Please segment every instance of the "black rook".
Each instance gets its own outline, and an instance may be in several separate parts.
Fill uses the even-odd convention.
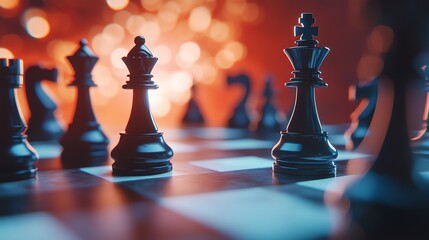
[[[10,181],[34,177],[36,173],[36,168],[35,163],[37,159],[37,154],[27,141],[27,137],[24,133],[26,126],[21,116],[16,94],[16,88],[20,88],[22,84],[23,65],[21,59],[0,59],[0,124],[1,128],[0,137],[0,181]]]
[[[139,36],[134,39],[135,45],[131,50],[126,57],[122,58],[130,72],[129,79],[123,87],[125,89],[133,89],[133,100],[131,114],[125,132],[120,134],[120,139],[118,144],[112,151],[111,155],[115,162],[112,167],[114,175],[150,175],[168,172],[172,170],[172,164],[169,162],[173,155],[172,149],[165,143],[162,132],[158,132],[149,107],[148,90],[159,88],[152,80],[152,76],[151,72],[156,63],[159,58],[154,57],[145,45],[145,37]]]

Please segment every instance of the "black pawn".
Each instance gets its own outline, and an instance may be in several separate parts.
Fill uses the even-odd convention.
[[[204,118],[201,112],[197,102],[195,98],[196,92],[196,86],[194,85],[191,90],[191,99],[189,100],[185,114],[182,120],[182,123],[187,124],[203,124],[204,122]]]
[[[292,81],[285,84],[288,87],[296,87],[296,99],[293,113],[286,130],[281,132],[281,136],[279,141],[272,150],[272,156],[275,160],[273,167],[274,172],[294,175],[323,177],[334,176],[336,173],[336,167],[333,161],[338,155],[337,151],[329,142],[327,132],[322,130],[315,101],[315,87],[327,87],[327,85],[319,76],[320,74],[319,67],[330,50],[325,47],[322,48],[314,46],[319,42],[311,38],[318,35],[318,28],[310,26],[314,23],[314,19],[311,13],[303,13],[299,19],[302,26],[295,26],[295,36],[302,35],[300,40],[296,40],[297,46],[289,48],[284,50],[291,62],[295,70],[292,73],[296,76],[290,80]]]
[[[75,71],[75,78],[68,86],[77,86],[77,102],[74,116],[72,122],[63,137],[61,138],[60,143],[63,147],[63,151],[61,155],[63,166],[66,168],[74,168],[88,166],[99,165],[103,163],[107,160],[108,153],[107,148],[109,141],[103,132],[97,121],[92,107],[89,88],[96,86],[92,78],[91,72],[99,58],[94,56],[87,46],[86,40],[81,40],[79,48],[73,56],[66,57]]]
[[[24,133],[26,128],[24,121],[20,113],[20,108],[17,101],[16,89],[22,87],[22,81],[23,67],[22,60],[18,59],[0,59],[0,124],[1,128],[0,139],[0,181],[10,181],[34,177],[36,174],[36,167],[35,163],[38,157],[34,149],[30,146]]]
[[[243,87],[245,91],[243,96],[235,108],[233,114],[229,120],[228,123],[228,127],[235,128],[242,128],[246,129],[249,127],[250,121],[249,115],[246,108],[248,98],[250,94],[251,89],[250,80],[248,76],[244,74],[241,74],[237,76],[228,76],[227,79],[227,83],[228,85],[239,84]]]
[[[162,132],[159,132],[154,121],[149,107],[148,90],[159,88],[152,80],[152,76],[151,72],[156,63],[159,58],[154,57],[150,51],[145,45],[145,38],[142,36],[137,36],[134,41],[136,45],[131,50],[126,57],[122,58],[130,72],[129,79],[123,87],[125,89],[133,89],[133,100],[131,114],[125,132],[120,134],[120,141],[112,151],[111,155],[115,162],[112,164],[113,175],[150,175],[164,173],[168,172],[172,170],[172,165],[170,161],[173,155],[172,149],[165,143]]]
[[[37,66],[30,66],[26,71],[24,77],[26,95],[29,108],[31,115],[29,120],[27,133],[29,141],[42,141],[55,142],[59,140],[64,133],[62,128],[56,119],[54,113],[57,108],[55,103],[47,94],[43,89],[42,84],[43,79],[53,82],[57,82],[57,78],[58,72],[56,68],[46,69],[36,65]]]
[[[357,148],[366,136],[369,128],[372,121],[375,109],[377,103],[378,93],[378,79],[374,79],[374,80],[364,84],[359,84],[352,86],[349,92],[353,95],[349,99],[357,100],[361,99],[367,101],[362,101],[358,107],[356,111],[351,114],[351,119],[352,123],[350,127],[345,134],[347,140],[346,147],[349,150]],[[360,105],[365,104],[367,105],[364,108]]]
[[[266,82],[265,80],[265,84],[264,93],[265,103],[262,109],[262,116],[258,124],[257,128],[257,132],[279,132],[281,127],[277,116],[277,111],[272,101],[273,96],[274,92],[272,87],[271,78],[267,78]]]

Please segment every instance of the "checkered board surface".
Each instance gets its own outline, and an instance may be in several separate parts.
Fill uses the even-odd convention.
[[[349,163],[369,162],[374,156],[344,150],[343,126],[328,126],[330,140],[340,152],[337,161],[337,177],[324,179],[309,179],[273,174],[271,168],[273,161],[270,155],[270,150],[279,138],[279,133],[260,139],[243,130],[220,128],[194,128],[164,131],[166,142],[176,151],[172,161],[174,168],[173,172],[159,175],[136,177],[113,177],[111,173],[111,159],[106,166],[101,166],[63,170],[57,156],[61,150],[56,146],[35,145],[43,158],[38,162],[39,170],[37,178],[20,181],[0,184],[0,234],[2,239],[321,239],[326,238],[335,227],[338,221],[324,202],[327,193],[341,192],[345,186],[360,175],[346,175],[346,168]],[[429,179],[429,164],[424,158],[420,162],[421,174]]]

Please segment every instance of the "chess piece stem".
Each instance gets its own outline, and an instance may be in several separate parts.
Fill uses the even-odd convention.
[[[112,151],[111,155],[115,162],[112,166],[113,175],[150,175],[164,173],[168,172],[172,170],[172,165],[170,161],[173,155],[172,149],[165,143],[162,132],[158,132],[155,122],[150,111],[148,96],[148,89],[156,89],[159,87],[151,80],[153,76],[151,72],[158,59],[152,55],[145,45],[145,39],[141,36],[135,37],[135,46],[131,50],[127,56],[122,58],[130,71],[129,80],[123,87],[125,89],[133,89],[133,100],[131,114],[125,132],[120,134],[120,138],[119,142]]]
[[[2,126],[0,137],[0,182],[5,181],[10,181],[34,177],[36,174],[36,168],[35,163],[37,159],[37,154],[28,142],[25,133],[26,126],[20,112],[16,94],[16,88],[22,87],[22,80],[23,68],[21,59],[0,59],[0,126]]]

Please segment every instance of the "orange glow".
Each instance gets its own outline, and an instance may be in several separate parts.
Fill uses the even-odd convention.
[[[368,42],[369,48],[377,53],[384,53],[389,50],[390,47],[393,41],[394,34],[392,29],[387,26],[382,25],[375,27],[372,31],[369,37]]]
[[[0,8],[8,9],[12,9],[16,8],[19,4],[19,0],[0,0]]]
[[[129,4],[129,0],[106,0],[107,5],[112,9],[115,10],[120,10],[125,8]]]
[[[126,56],[128,54],[128,50],[124,48],[116,48],[111,54],[111,62],[114,67],[120,69],[125,69],[126,67],[126,66],[122,60],[122,57]]]
[[[363,57],[362,57],[357,67],[357,74],[359,81],[370,81],[372,80],[380,74],[383,68],[384,64],[384,63],[383,59],[379,56],[365,56]]]
[[[134,15],[129,17],[126,23],[126,28],[128,32],[132,35],[138,35],[140,32],[140,28],[145,22],[146,21],[144,17],[139,15]]]
[[[45,18],[39,16],[35,16],[28,19],[28,21],[26,23],[26,30],[30,35],[31,36],[35,38],[43,38],[47,36],[49,34],[50,30],[50,26],[48,22]]]
[[[188,63],[193,63],[197,61],[200,58],[201,50],[199,46],[199,45],[194,42],[187,42],[183,44],[180,47],[178,55],[180,58],[182,60]]]
[[[215,61],[217,66],[223,69],[227,69],[233,66],[235,59],[234,53],[230,50],[226,49],[223,49],[218,52],[215,57]]]
[[[162,117],[166,116],[169,112],[171,107],[171,103],[161,95],[160,94],[153,91],[149,91],[150,107],[154,116],[157,117]]]
[[[237,41],[231,41],[233,42],[229,42],[224,48],[232,52],[234,56],[235,60],[236,61],[237,61],[244,58],[246,55],[246,50],[245,46],[241,43]]]
[[[142,7],[149,11],[154,11],[158,10],[161,6],[162,2],[161,0],[141,0],[141,3]]]
[[[169,64],[172,58],[172,53],[169,47],[165,45],[157,45],[159,46],[155,46],[152,50],[154,56],[158,57],[158,61],[157,64],[164,65]]]
[[[0,58],[14,58],[14,56],[12,52],[9,49],[5,48],[1,48],[0,46]]]
[[[196,7],[198,8],[194,8],[191,12],[188,20],[188,24],[190,29],[196,32],[202,32],[206,30],[207,30],[210,25],[211,21],[211,14],[209,10],[207,8],[203,7]]]
[[[104,26],[103,35],[105,41],[109,41],[113,43],[120,43],[124,39],[125,33],[124,29],[121,25],[114,23]]]
[[[46,50],[48,54],[56,60],[64,65],[66,64],[66,60],[65,59],[66,55],[72,54],[73,50],[76,48],[76,44],[71,42],[60,40],[53,40],[49,42]]]
[[[171,80],[170,78],[171,86],[176,92],[181,93],[179,92],[184,92],[188,90],[192,87],[193,81],[192,75],[189,72],[185,71],[176,71],[171,74]]]
[[[245,8],[244,11],[243,15],[242,13],[241,16],[242,20],[248,22],[253,22],[257,20],[260,14],[259,13],[259,8],[256,4],[252,3],[248,3]]]
[[[216,41],[221,42],[227,40],[231,35],[231,30],[228,24],[224,22],[216,20],[213,20],[209,30],[209,34],[210,38]]]
[[[226,14],[240,15],[244,14],[244,13],[246,9],[246,4],[247,6],[246,0],[231,0],[225,2],[226,11],[229,12]]]

